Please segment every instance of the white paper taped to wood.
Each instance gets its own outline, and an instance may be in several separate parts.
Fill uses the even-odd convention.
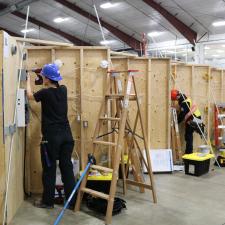
[[[170,149],[151,149],[150,151],[150,155],[152,167],[152,171],[155,172],[172,172],[173,170],[172,152],[172,150]],[[147,172],[146,169],[145,165],[144,168],[144,172]]]
[[[9,35],[5,32],[3,32],[3,37],[4,43],[3,44],[4,48],[3,53],[3,57],[8,58],[9,56],[9,50],[10,52],[9,48],[10,50],[9,43]]]
[[[129,95],[131,91],[132,83],[132,82],[131,78],[129,78],[127,86],[127,94]]]

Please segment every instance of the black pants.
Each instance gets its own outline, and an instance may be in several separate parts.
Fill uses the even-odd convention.
[[[188,124],[186,124],[185,127],[185,135],[186,147],[185,154],[189,154],[193,153],[193,137],[194,129]]]
[[[43,191],[42,200],[44,204],[50,205],[54,205],[55,186],[56,178],[56,165],[57,167],[56,161],[59,160],[59,165],[62,177],[62,182],[64,183],[64,187],[66,199],[68,199],[70,194],[75,186],[75,180],[73,170],[73,166],[71,161],[71,157],[74,145],[74,143],[70,128],[71,127],[61,128],[56,128],[47,130],[43,135],[41,147],[41,158],[43,170],[42,178],[43,186]],[[73,198],[70,205],[73,205],[75,200]]]

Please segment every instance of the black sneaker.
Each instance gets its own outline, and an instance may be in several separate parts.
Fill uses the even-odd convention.
[[[44,203],[41,201],[36,201],[35,203],[34,201],[34,206],[38,208],[51,209],[55,208],[54,207],[54,205],[48,205]]]

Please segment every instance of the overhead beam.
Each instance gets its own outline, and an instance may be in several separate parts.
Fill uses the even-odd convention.
[[[2,9],[0,12],[0,16],[3,16],[18,10],[20,10],[34,2],[40,1],[38,0],[23,0],[15,4],[9,5],[10,6],[4,5],[6,6],[5,8],[3,3],[1,6],[1,10]]]
[[[195,45],[197,38],[197,33],[181,21],[169,12],[158,3],[153,0],[143,0],[145,3],[154,9],[158,12],[166,19],[182,34],[191,44]]]
[[[117,28],[113,26],[101,19],[100,18],[101,24],[101,25],[117,37],[129,46],[135,50],[140,51],[142,48],[142,42],[127,34]],[[66,0],[54,0],[57,2],[79,14],[87,18],[96,23],[98,23],[97,17],[84,10],[75,4],[70,2]]]
[[[8,28],[0,27],[0,30],[2,30],[8,33],[9,35],[17,37],[22,37],[22,35],[16,33],[7,29]]]
[[[29,17],[29,22],[33,23],[34,24],[52,32],[61,36],[70,41],[74,44],[78,46],[90,46],[91,44],[79,39],[79,38],[76,37],[60,30],[53,27],[41,21],[40,21],[33,17]],[[25,20],[26,19],[26,15],[20,12],[16,11],[11,13],[16,16]]]

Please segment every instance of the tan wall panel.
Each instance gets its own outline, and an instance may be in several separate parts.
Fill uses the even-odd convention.
[[[4,103],[4,125],[8,126],[13,124],[13,119],[15,106],[16,94],[18,78],[18,71],[20,63],[20,55],[21,46],[17,44],[14,38],[9,36],[7,41],[9,47],[7,55],[6,51],[3,60],[3,73],[4,81],[3,85],[4,89],[3,93]],[[24,140],[24,129],[19,128],[14,135],[14,139],[12,147],[12,157],[10,178],[8,195],[7,210],[7,221],[10,222],[13,217],[22,203],[24,198],[23,191],[23,174]],[[7,170],[9,161],[9,157],[11,142],[11,137],[6,135],[5,140],[5,170],[7,175]],[[13,56],[11,54],[11,48],[14,44],[15,47],[17,45],[17,54]]]
[[[175,88],[179,90],[186,95],[192,98],[192,73],[193,67],[189,65],[181,64],[176,65],[172,66],[173,70],[173,74],[175,75],[175,80],[173,80],[174,85],[174,89]],[[185,126],[184,122],[183,122],[179,124],[179,129],[181,141],[181,149],[184,154],[186,146],[185,137]]]
[[[166,59],[151,59],[151,69],[150,92],[150,103],[149,107],[150,113],[150,149],[168,149],[170,146],[170,115],[169,111],[170,99],[170,60]]]
[[[85,165],[85,161],[87,158],[87,153],[92,151],[92,146],[91,146],[94,129],[97,121],[97,117],[100,106],[102,100],[104,85],[107,76],[106,69],[101,69],[100,64],[101,60],[107,60],[108,54],[107,49],[87,48],[89,49],[75,48],[52,48],[47,49],[33,48],[28,50],[28,58],[27,65],[29,69],[34,68],[41,67],[45,64],[54,61],[55,59],[59,59],[64,63],[60,69],[63,79],[61,83],[66,85],[68,90],[68,116],[75,142],[75,150],[80,154],[83,161],[83,168]],[[41,138],[40,121],[40,105],[33,101],[31,104],[32,113],[28,131],[28,143],[27,148],[30,149],[30,161],[36,161],[29,166],[31,167],[30,184],[31,192],[38,193],[42,192],[42,187],[41,176],[42,172],[39,147]],[[88,128],[83,128],[83,121],[88,121]],[[33,85],[35,91],[42,87]],[[103,151],[99,151],[97,158],[99,159]],[[81,121],[76,120],[80,115]],[[34,83],[34,75],[32,82]]]

